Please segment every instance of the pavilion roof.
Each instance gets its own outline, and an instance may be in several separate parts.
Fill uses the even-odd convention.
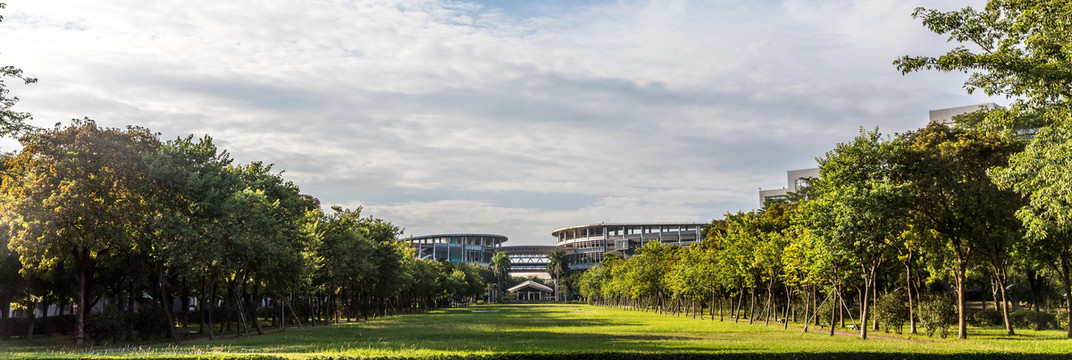
[[[506,290],[509,292],[515,292],[526,287],[528,287],[544,292],[553,292],[553,290],[549,287],[534,281],[530,280],[526,280],[526,281]]]

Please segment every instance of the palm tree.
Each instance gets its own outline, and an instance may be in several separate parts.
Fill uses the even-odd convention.
[[[568,259],[564,250],[560,249],[556,249],[547,254],[548,264],[546,269],[549,274],[553,276],[555,288],[555,299],[558,300],[560,292],[559,291],[559,280],[562,275],[568,271]]]
[[[511,268],[511,262],[506,252],[499,251],[494,254],[490,265],[497,279],[498,297],[498,301],[501,302],[503,298],[502,296],[503,292],[503,282],[504,278],[509,272]]]

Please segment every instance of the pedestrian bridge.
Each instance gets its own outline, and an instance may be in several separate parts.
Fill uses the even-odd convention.
[[[498,251],[503,251],[507,253],[511,263],[511,273],[522,273],[545,272],[549,262],[547,256],[552,251],[559,247],[552,245],[524,245],[522,246],[503,246],[496,249]]]

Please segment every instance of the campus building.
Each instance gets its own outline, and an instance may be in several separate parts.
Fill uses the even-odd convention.
[[[819,168],[811,168],[807,169],[791,170],[787,171],[787,186],[780,189],[759,190],[759,201],[761,208],[767,201],[783,200],[787,200],[789,194],[796,193],[810,184],[810,179],[815,179],[819,177]]]
[[[437,234],[433,235],[416,236],[401,240],[410,243],[416,251],[416,258],[438,261],[445,260],[455,263],[462,262],[483,265],[489,264],[495,252],[502,248],[502,244],[508,240],[507,236],[491,234]]]
[[[941,123],[947,125],[953,125],[953,118],[958,115],[966,114],[981,111],[989,112],[1001,107],[995,103],[985,103],[981,104],[933,110],[929,110],[929,121]]]
[[[565,249],[570,269],[574,270],[587,269],[600,263],[604,254],[610,252],[627,258],[632,256],[636,249],[651,241],[657,241],[668,245],[687,246],[702,240],[701,235],[702,230],[707,223],[605,223],[573,226],[559,229],[551,233],[557,240],[557,247]]]

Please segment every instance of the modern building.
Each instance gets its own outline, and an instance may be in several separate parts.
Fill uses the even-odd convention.
[[[981,104],[933,110],[929,110],[929,122],[936,122],[948,125],[952,125],[954,116],[975,112],[982,111],[988,112],[1001,107],[995,103],[985,103]]]
[[[463,262],[484,265],[489,264],[495,252],[500,251],[502,244],[508,240],[507,236],[491,234],[437,234],[411,237],[403,240],[409,242],[416,251],[417,259],[440,260],[447,260],[453,263]]]
[[[669,245],[687,246],[701,240],[701,231],[707,223],[605,223],[582,225],[563,228],[553,231],[552,236],[556,237],[558,247],[566,251],[570,269],[577,270],[589,268],[600,263],[604,254],[610,252],[627,258],[633,255],[636,249],[651,241],[657,241]]]
[[[510,274],[513,276],[534,276],[545,279],[550,279],[550,275],[545,271],[549,262],[547,255],[559,247],[552,245],[523,245],[521,246],[503,246],[496,250],[506,252],[511,262],[511,267]]]
[[[760,190],[758,194],[761,208],[766,202],[774,200],[786,200],[789,194],[798,192],[810,184],[810,179],[815,179],[819,177],[819,168],[811,168],[807,169],[791,170],[787,171],[787,186],[780,189]]]

